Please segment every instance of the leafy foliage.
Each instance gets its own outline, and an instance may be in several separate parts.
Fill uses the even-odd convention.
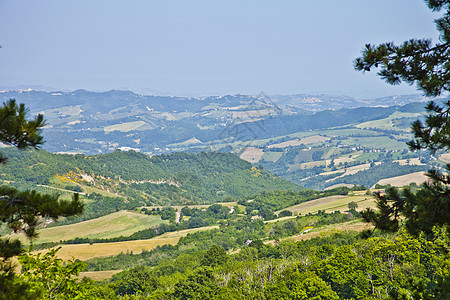
[[[407,143],[411,149],[416,150],[427,149],[434,153],[439,149],[444,149],[448,150],[450,147],[450,101],[445,102],[442,107],[438,105],[432,101],[427,104],[426,109],[429,113],[425,120],[425,125],[419,120],[412,123],[411,128],[415,139]]]
[[[4,103],[0,108],[0,140],[5,144],[14,146],[19,149],[23,149],[30,146],[37,147],[43,144],[43,139],[41,135],[42,127],[45,126],[45,121],[43,115],[39,114],[32,120],[27,120],[27,115],[28,111],[24,104],[17,105],[15,99],[11,99]],[[1,155],[0,162],[5,163],[7,158]]]
[[[0,186],[0,222],[6,222],[15,232],[24,231],[27,237],[31,239],[37,236],[37,227],[39,219],[49,217],[55,219],[61,216],[66,217],[81,213],[83,209],[83,205],[79,199],[78,194],[74,194],[74,197],[72,201],[59,200],[57,195],[40,194],[34,191],[27,191],[21,192],[13,188],[5,186]]]
[[[369,239],[363,239],[354,233],[335,232],[326,236],[297,242],[283,241],[273,246],[260,242],[256,248],[252,246],[253,242],[236,254],[224,254],[220,247],[214,245],[207,251],[192,251],[160,263],[154,267],[139,267],[116,274],[109,283],[105,283],[104,288],[113,290],[118,295],[128,296],[132,299],[140,299],[145,296],[149,299],[409,299],[446,299],[449,292],[450,264],[448,232],[436,232],[436,241],[432,242],[422,237],[413,237],[404,232],[394,236],[373,237]],[[227,257],[218,259],[221,263],[213,267],[205,266],[201,263],[207,257]]]
[[[39,254],[33,255],[25,254],[21,256],[19,260],[22,265],[23,270],[20,276],[21,278],[30,283],[32,291],[33,290],[39,291],[42,298],[47,299],[57,298],[62,299],[77,299],[83,288],[83,283],[76,277],[85,267],[85,263],[78,260],[70,260],[66,262],[56,257],[57,252],[59,248],[49,250],[45,255]]]

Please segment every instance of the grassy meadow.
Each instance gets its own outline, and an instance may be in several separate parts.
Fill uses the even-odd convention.
[[[39,231],[39,236],[33,243],[57,242],[61,240],[69,240],[77,237],[100,238],[109,238],[121,236],[127,236],[133,234],[134,232],[149,228],[162,223],[167,223],[169,221],[161,220],[160,216],[150,215],[146,215],[139,213],[127,211],[120,211],[102,217],[78,223],[48,228],[44,228]],[[20,239],[25,242],[26,240],[23,234],[19,234]]]

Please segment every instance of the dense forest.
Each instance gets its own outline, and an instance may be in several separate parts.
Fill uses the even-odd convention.
[[[263,169],[259,169],[231,154],[215,152],[193,154],[185,153],[175,153],[167,155],[150,156],[133,151],[122,151],[118,150],[112,153],[93,156],[54,154],[41,150],[19,151],[13,148],[4,148],[3,152],[8,158],[8,163],[4,166],[1,178],[5,181],[21,182],[38,185],[47,185],[53,183],[56,178],[66,182],[61,188],[67,185],[92,186],[111,193],[130,198],[130,201],[143,205],[155,204],[166,205],[211,203],[253,195],[265,190],[282,189],[303,190],[299,186],[271,174]]]

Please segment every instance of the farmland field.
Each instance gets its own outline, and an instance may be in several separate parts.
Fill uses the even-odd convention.
[[[33,243],[55,242],[72,239],[77,237],[100,238],[109,238],[121,236],[127,236],[137,231],[149,228],[158,224],[169,222],[167,221],[161,220],[160,216],[148,215],[126,211],[121,211],[98,218],[74,224],[54,227],[41,229],[39,232],[39,236]],[[19,236],[24,242],[25,240],[24,235],[20,234]]]
[[[264,153],[262,149],[253,147],[248,147],[240,154],[240,158],[247,161],[252,163],[256,163],[260,160]]]
[[[316,213],[320,210],[324,210],[327,212],[332,212],[338,210],[343,212],[348,210],[348,203],[355,201],[358,205],[358,210],[374,206],[374,200],[373,196],[365,195],[360,195],[356,195],[344,196],[334,196],[326,197],[306,202],[293,206],[289,207],[284,210],[292,211],[294,215],[300,213],[303,215],[309,213]]]
[[[357,125],[357,127],[362,128],[369,128],[390,129],[395,129],[394,126],[394,120],[409,118],[413,120],[414,119],[421,115],[418,113],[409,113],[395,112],[386,118],[372,121],[370,121]]]
[[[209,226],[200,228],[190,229],[166,233],[160,236],[145,240],[137,240],[120,242],[110,243],[85,244],[67,245],[62,245],[57,256],[65,260],[69,259],[73,257],[81,260],[85,260],[97,257],[104,257],[117,255],[121,253],[133,252],[134,253],[140,253],[144,250],[151,250],[159,246],[167,244],[174,245],[178,242],[180,238],[186,236],[187,234],[203,230],[208,230],[218,228],[218,226]]]
[[[269,144],[268,148],[283,148],[291,146],[298,146],[302,144],[311,144],[324,142],[330,140],[330,138],[319,135],[312,135],[314,136],[309,136],[298,139],[294,139],[279,143],[270,145]]]
[[[321,227],[314,231],[314,229],[307,233],[293,236],[285,238],[285,240],[292,240],[296,242],[298,241],[307,240],[312,238],[326,236],[333,233],[337,231],[341,231],[345,232],[352,231],[361,231],[373,228],[373,225],[360,221],[350,221],[344,223],[328,225],[323,227]]]
[[[142,121],[132,121],[134,122],[129,122],[118,124],[108,126],[104,127],[104,131],[107,132],[115,131],[128,132],[134,130],[136,130],[146,124],[146,122]]]
[[[415,172],[417,173],[413,173],[405,175],[399,176],[383,179],[378,182],[378,184],[383,185],[390,184],[390,185],[399,187],[407,185],[413,182],[414,182],[419,185],[424,182],[428,179],[424,172]]]
[[[281,157],[283,153],[281,152],[264,152],[264,154],[261,159],[265,161],[268,161],[275,162]]]

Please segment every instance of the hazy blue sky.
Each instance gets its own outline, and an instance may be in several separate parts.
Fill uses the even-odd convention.
[[[373,75],[353,71],[352,60],[359,55],[364,43],[399,42],[413,37],[438,39],[433,20],[437,15],[430,12],[422,0],[294,0],[270,1],[256,0],[198,1],[146,0],[121,1],[103,0],[43,1],[0,0],[0,86],[41,85],[64,89],[87,89],[92,90],[125,89],[144,90],[159,94],[194,95],[244,93],[255,94],[261,91],[271,94],[316,93],[346,94],[356,96],[376,96],[394,94],[416,93],[415,88],[403,85],[392,88]]]

